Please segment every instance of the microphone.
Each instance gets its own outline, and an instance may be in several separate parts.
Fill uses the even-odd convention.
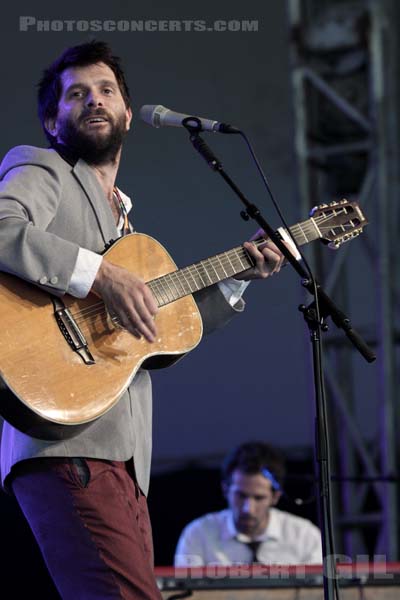
[[[239,133],[240,130],[230,125],[212,120],[180,113],[173,111],[161,105],[145,105],[141,107],[139,114],[142,120],[152,126],[157,128],[166,126],[179,127],[184,127],[183,122],[186,119],[189,126],[191,118],[194,126],[198,126],[200,123],[200,131],[206,131],[224,133]]]

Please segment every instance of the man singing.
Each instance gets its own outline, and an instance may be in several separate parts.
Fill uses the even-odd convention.
[[[0,167],[0,269],[31,283],[52,295],[85,298],[91,291],[100,296],[109,312],[132,335],[153,344],[157,334],[157,303],[148,285],[136,274],[109,262],[102,254],[111,241],[132,231],[127,216],[131,206],[129,198],[116,185],[123,141],[130,127],[132,116],[129,92],[119,60],[104,42],[90,42],[68,49],[45,70],[39,85],[39,116],[50,145],[49,149],[27,146],[14,147],[5,157]],[[160,599],[153,573],[151,532],[146,502],[149,480],[151,448],[151,386],[148,372],[140,368],[131,384],[113,408],[70,440],[46,441],[29,436],[6,422],[3,429],[1,448],[2,483],[14,493],[36,538],[50,573],[62,597],[71,600],[99,600],[105,598]],[[231,280],[228,285],[215,285],[195,295],[206,332],[222,325],[243,308],[240,292],[244,283]],[[273,244],[267,242],[261,250],[246,242],[245,247],[254,260],[254,268],[242,274],[242,279],[263,278],[280,269],[283,257]]]

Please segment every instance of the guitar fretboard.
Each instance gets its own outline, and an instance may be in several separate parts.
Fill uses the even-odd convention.
[[[159,306],[163,306],[183,297],[243,272],[254,265],[253,259],[243,247],[240,246],[211,257],[153,280],[147,283],[156,299]],[[312,218],[291,227],[290,231],[299,246],[321,237],[319,230]],[[265,238],[259,238],[253,242],[258,246],[265,244]]]

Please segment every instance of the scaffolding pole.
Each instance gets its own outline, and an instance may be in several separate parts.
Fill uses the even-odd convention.
[[[334,450],[336,534],[339,552],[355,558],[360,555],[390,560],[399,560],[398,485],[398,451],[396,443],[399,419],[396,397],[400,382],[396,361],[396,350],[399,338],[398,316],[400,293],[400,263],[396,255],[399,226],[399,96],[398,71],[400,63],[396,28],[400,14],[396,0],[345,1],[333,0],[287,0],[291,43],[291,73],[294,107],[295,145],[300,213],[304,216],[313,206],[339,199],[337,195],[357,199],[372,224],[359,241],[344,248],[334,257],[327,255],[327,250],[314,245],[307,248],[308,257],[317,277],[351,317],[353,324],[376,349],[378,357],[376,368],[362,364],[345,339],[331,331],[324,341],[327,354],[326,375],[332,427],[331,442]]]

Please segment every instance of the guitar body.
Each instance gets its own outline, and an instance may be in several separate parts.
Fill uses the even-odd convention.
[[[169,254],[156,240],[144,234],[135,233],[120,239],[105,254],[107,260],[140,276],[150,287],[160,308],[156,318],[158,337],[152,345],[143,338],[139,340],[119,327],[107,312],[101,300],[92,294],[80,301],[67,295],[60,299],[50,295],[16,277],[0,273],[0,376],[7,385],[0,395],[0,414],[14,426],[31,436],[51,440],[71,437],[112,408],[124,392],[140,367],[149,368],[166,367],[194,348],[201,340],[203,330],[201,317],[192,293],[242,272],[254,264],[242,246],[204,260],[178,271]],[[356,202],[344,200],[322,205],[313,210],[311,218],[290,228],[291,234],[299,246],[319,238],[335,248],[360,234],[367,221]],[[253,243],[263,245],[266,239],[262,237]]]
[[[86,364],[78,353],[72,349],[62,333],[55,317],[52,297],[34,286],[8,274],[0,274],[0,374],[9,391],[0,393],[0,413],[15,426],[26,433],[46,439],[68,438],[112,408],[124,392],[140,367],[153,368],[168,366],[197,345],[202,338],[202,323],[199,311],[191,294],[160,307],[156,319],[158,338],[152,345],[143,338],[139,340],[113,323],[99,298],[92,294],[81,300],[67,296],[60,298],[79,326],[95,364]],[[149,281],[176,270],[176,266],[162,245],[147,235],[134,233],[118,240],[105,254],[107,260],[132,272]]]

